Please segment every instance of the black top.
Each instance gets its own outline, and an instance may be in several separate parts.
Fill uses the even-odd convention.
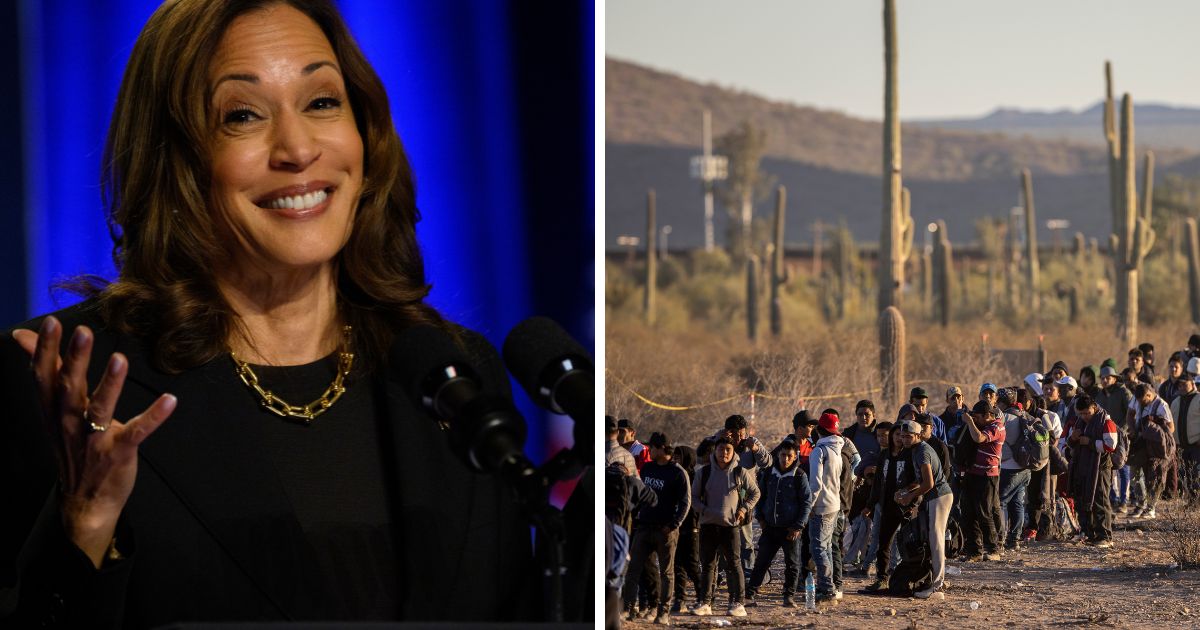
[[[665,525],[675,529],[681,525],[686,515],[687,510],[690,505],[690,485],[688,476],[680,465],[672,461],[662,465],[649,461],[644,464],[640,472],[643,483],[654,491],[659,499],[655,506],[644,506],[639,509],[636,516],[636,524],[647,527],[661,527]]]
[[[397,619],[397,555],[387,497],[385,461],[380,433],[379,416],[374,405],[370,380],[354,373],[346,381],[346,391],[334,405],[309,423],[280,417],[256,405],[258,398],[248,387],[243,421],[260,425],[263,441],[323,577],[322,605],[330,619]],[[324,392],[336,375],[336,354],[306,365],[282,367],[252,366],[262,386],[293,405],[304,405]]]
[[[113,416],[130,419],[167,391],[180,400],[170,418],[139,446],[137,480],[117,526],[117,547],[125,557],[96,569],[64,534],[55,483],[58,474],[27,356],[7,332],[0,334],[0,391],[8,406],[0,418],[0,506],[0,627],[96,628],[142,630],[180,621],[289,621],[368,617],[394,605],[379,598],[331,601],[329,588],[343,595],[365,588],[380,591],[389,570],[387,566],[362,567],[363,557],[379,563],[386,541],[348,552],[337,546],[371,538],[367,533],[344,536],[325,519],[365,525],[381,519],[375,498],[387,491],[395,540],[404,542],[399,561],[392,560],[398,586],[394,591],[396,616],[407,621],[475,621],[537,618],[541,582],[532,557],[528,522],[520,513],[512,490],[497,477],[474,474],[453,452],[447,436],[392,379],[375,378],[351,381],[345,399],[307,428],[258,410],[256,396],[241,382],[228,355],[175,375],[154,369],[148,341],[107,328],[91,301],[56,313],[66,333],[85,323],[96,333],[88,371],[89,391],[98,383],[109,354],[120,351],[128,357],[128,375]],[[475,332],[459,329],[489,395],[508,396],[508,380],[496,350]],[[315,481],[293,471],[277,457],[289,435],[325,457],[308,463],[317,472],[343,467]],[[325,373],[314,389],[293,392],[267,374],[265,382],[293,405],[309,402],[327,388],[333,373]],[[353,417],[376,418],[376,424],[344,422],[339,415],[362,404],[372,409]],[[378,431],[377,451],[350,446],[364,437],[358,431]],[[350,585],[335,584],[357,562],[361,577]],[[385,473],[382,485],[369,480],[381,467]],[[40,318],[20,327],[37,330]],[[337,548],[337,556],[314,553]]]

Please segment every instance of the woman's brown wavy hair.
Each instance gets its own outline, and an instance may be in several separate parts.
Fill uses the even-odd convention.
[[[227,251],[207,199],[211,174],[209,148],[218,120],[211,108],[208,66],[227,27],[237,16],[276,4],[291,5],[315,21],[329,40],[341,69],[364,148],[364,181],[350,239],[335,261],[340,316],[354,327],[354,350],[370,366],[380,367],[396,330],[420,322],[447,327],[440,315],[423,301],[429,290],[415,233],[415,185],[408,158],[393,127],[384,86],[352,38],[331,0],[169,0],[156,10],[138,37],[125,71],[109,129],[103,160],[102,184],[118,280],[92,288],[107,324],[148,342],[158,368],[173,373],[204,364],[226,351],[229,337],[240,328],[235,313],[217,288],[212,272]]]

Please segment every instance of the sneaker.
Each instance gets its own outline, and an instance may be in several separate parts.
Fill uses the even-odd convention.
[[[1104,540],[1100,540],[1093,543],[1094,547],[1105,549],[1114,547],[1111,540],[1106,539]]]
[[[983,555],[983,560],[988,561],[999,561],[1002,557],[1000,553],[996,552],[990,552]]]
[[[668,626],[672,625],[670,615],[666,610],[663,610],[658,613],[653,622],[653,623],[657,625],[663,625]]]
[[[788,608],[792,608],[797,606],[791,594],[784,594],[782,606]]]
[[[1151,520],[1156,519],[1156,513],[1155,508],[1151,508],[1142,512],[1141,518]]]
[[[729,608],[727,614],[734,617],[746,617],[747,613],[743,605],[744,604],[738,604]]]
[[[744,599],[743,603],[744,607],[750,608],[758,606],[754,595],[747,595]]]
[[[832,603],[837,602],[834,593],[830,592],[818,592],[815,597],[815,601],[817,605],[828,603]]]
[[[1132,510],[1128,515],[1129,518],[1140,518],[1142,514],[1143,508],[1137,507]]]
[[[887,579],[878,579],[859,591],[863,593],[875,593],[886,590],[888,587]]]
[[[652,605],[640,611],[638,618],[644,621],[652,621],[656,617],[657,613],[657,605]]]
[[[696,616],[707,616],[712,615],[712,610],[710,605],[706,603],[697,606],[692,609],[692,614]]]
[[[961,557],[960,560],[964,562],[976,562],[980,561],[984,559],[983,555],[979,553],[973,553]]]
[[[834,592],[834,599],[837,600],[842,600],[844,595],[842,589],[836,589]]]
[[[930,589],[917,591],[913,594],[916,598],[925,600],[927,599],[944,600],[944,593],[940,590]]]

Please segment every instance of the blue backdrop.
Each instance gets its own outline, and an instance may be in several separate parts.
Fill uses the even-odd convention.
[[[396,127],[409,153],[417,179],[418,202],[423,218],[417,230],[433,287],[431,302],[452,319],[483,332],[498,348],[513,325],[534,313],[552,316],[589,348],[594,348],[594,147],[594,2],[340,0],[339,5],[352,31],[387,87]],[[20,99],[0,99],[0,142],[6,156],[0,179],[10,201],[0,207],[0,268],[4,269],[0,310],[4,326],[69,305],[78,298],[49,288],[54,281],[81,273],[115,276],[99,190],[99,162],[109,118],[124,67],[140,28],[159,3],[154,1],[23,0],[0,11],[0,52],[20,81]],[[537,461],[570,440],[570,421],[540,413],[518,393],[517,400],[530,424],[529,454]]]

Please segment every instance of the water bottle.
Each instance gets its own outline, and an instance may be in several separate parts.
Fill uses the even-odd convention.
[[[814,575],[810,571],[805,580],[805,606],[806,610],[816,610],[815,595],[815,588]]]

